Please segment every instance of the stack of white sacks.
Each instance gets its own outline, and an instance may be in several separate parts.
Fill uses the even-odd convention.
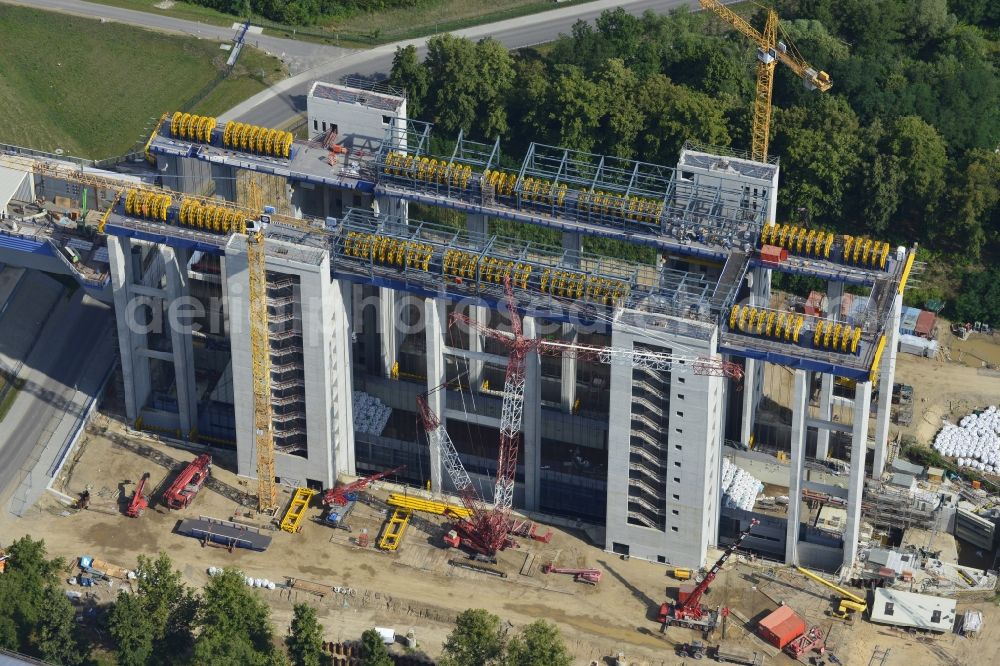
[[[757,496],[764,490],[764,484],[744,470],[729,462],[730,460],[723,458],[722,479],[723,498],[726,506],[738,508],[747,511],[753,510]]]
[[[968,415],[961,420],[958,426],[946,422],[935,438],[933,448],[943,455],[956,458],[958,466],[972,468],[988,474],[1000,474],[1000,413],[997,406],[992,406],[979,414]]]
[[[379,399],[360,391],[354,391],[353,396],[353,407],[354,427],[357,432],[370,434],[378,436],[382,433],[392,412],[391,408],[382,403]]]

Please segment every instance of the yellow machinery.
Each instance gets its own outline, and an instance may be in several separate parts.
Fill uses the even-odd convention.
[[[301,528],[301,524],[303,520],[311,499],[316,493],[316,491],[305,487],[300,487],[296,489],[288,509],[285,514],[280,524],[281,529],[290,533],[297,533]]]
[[[756,161],[766,162],[770,128],[771,102],[775,62],[780,61],[801,77],[806,87],[826,92],[832,85],[829,76],[826,72],[816,70],[803,60],[789,45],[778,41],[778,17],[774,9],[768,9],[766,23],[762,34],[740,16],[717,0],[699,0],[701,7],[711,10],[758,46],[758,58],[756,88],[753,117],[751,158]]]
[[[832,616],[842,619],[847,619],[850,613],[857,612],[864,613],[867,609],[867,605],[865,599],[854,594],[845,589],[834,584],[826,580],[820,576],[801,567],[795,566],[796,570],[807,577],[837,592],[841,597],[838,602],[838,609]]]
[[[672,577],[678,580],[682,581],[691,579],[692,575],[691,569],[676,567],[671,572]]]
[[[385,550],[389,550],[396,551],[401,542],[412,513],[410,509],[402,508],[396,508],[392,515],[386,524],[379,542],[379,548]]]
[[[394,493],[388,497],[387,503],[392,506],[411,510],[412,511],[420,511],[430,513],[437,515],[447,515],[460,518],[467,518],[472,514],[467,508],[436,501]]]

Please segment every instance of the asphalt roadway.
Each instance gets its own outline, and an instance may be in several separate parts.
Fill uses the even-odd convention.
[[[62,416],[81,409],[87,393],[94,393],[113,358],[105,349],[108,336],[112,333],[113,312],[108,306],[92,299],[80,289],[69,299],[59,303],[40,332],[38,340],[25,360],[19,376],[26,381],[10,411],[0,425],[0,505],[14,492],[13,483],[19,478],[26,463],[39,458],[48,441],[47,432],[51,432]]]

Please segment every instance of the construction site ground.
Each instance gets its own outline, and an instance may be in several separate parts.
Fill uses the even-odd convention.
[[[72,497],[89,488],[92,498],[89,510],[72,510],[54,494],[49,494],[19,520],[6,515],[0,521],[4,542],[26,534],[45,539],[49,553],[72,561],[84,554],[127,568],[135,567],[136,555],[168,552],[190,586],[204,586],[209,566],[236,566],[248,575],[277,581],[279,589],[255,591],[271,604],[277,636],[286,632],[293,603],[304,601],[316,605],[329,642],[351,641],[372,626],[392,627],[401,635],[413,628],[421,651],[437,657],[458,611],[479,606],[499,615],[514,629],[542,617],[557,623],[578,664],[604,664],[621,651],[629,664],[659,665],[684,663],[674,652],[674,644],[701,638],[687,629],[671,628],[662,636],[654,617],[659,605],[676,584],[663,566],[637,560],[623,560],[590,544],[582,533],[554,528],[550,544],[519,539],[521,547],[502,552],[499,567],[508,573],[507,579],[455,568],[447,562],[462,555],[439,545],[445,528],[440,517],[416,513],[396,553],[356,547],[353,539],[366,527],[374,545],[386,517],[377,508],[359,503],[350,517],[352,533],[316,524],[319,507],[310,508],[300,534],[272,531],[272,546],[264,553],[201,546],[200,541],[173,533],[180,518],[204,516],[261,525],[241,502],[253,488],[226,468],[225,456],[217,457],[212,481],[186,511],[169,512],[155,501],[140,519],[125,518],[123,509],[138,479],[148,471],[155,499],[196,452],[166,446],[150,436],[124,432],[117,423],[98,416],[64,467],[54,488]],[[766,581],[756,586],[749,574],[767,569],[741,560],[718,576],[706,601],[732,607],[725,645],[766,653],[770,664],[795,663],[755,637],[748,628],[783,601],[831,634],[830,645],[844,664],[866,664],[876,646],[892,648],[893,663],[971,664],[989,641],[1000,640],[1000,610],[989,602],[974,605],[984,612],[986,629],[981,639],[968,640],[952,635],[933,638],[903,634],[859,620],[851,627],[828,617],[829,596],[795,589],[810,585],[787,574],[793,586]],[[574,582],[571,576],[541,573],[542,564],[553,561],[562,566],[598,567],[605,575],[597,587]],[[280,586],[291,578],[327,587],[330,593],[322,596]],[[89,588],[99,602],[112,600],[125,581],[115,580],[114,585]],[[380,483],[370,494],[384,500],[395,487]],[[291,494],[286,488],[281,499],[286,506]]]

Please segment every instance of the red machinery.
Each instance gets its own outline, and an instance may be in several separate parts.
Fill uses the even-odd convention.
[[[367,477],[362,478],[348,484],[340,484],[331,489],[327,490],[323,497],[322,503],[325,506],[335,505],[340,506],[347,506],[349,499],[349,495],[365,488],[373,482],[396,473],[404,469],[406,466],[400,466],[395,468],[377,473]]]
[[[825,639],[822,630],[815,626],[785,646],[785,651],[792,657],[797,660],[803,655],[815,650],[821,655],[825,653]]]
[[[470,327],[470,334],[477,332],[506,344],[510,350],[504,385],[497,470],[492,511],[485,505],[472,484],[445,429],[422,397],[418,398],[418,411],[430,444],[441,448],[443,462],[465,505],[473,513],[469,520],[458,521],[455,525],[456,538],[448,538],[445,542],[451,544],[457,540],[475,552],[491,557],[510,542],[511,518],[518,450],[522,432],[523,408],[527,355],[532,352],[557,356],[569,355],[607,363],[621,362],[657,370],[668,370],[675,367],[690,367],[696,374],[726,376],[738,380],[742,378],[742,370],[738,365],[712,358],[678,356],[643,350],[628,350],[571,344],[524,336],[509,274],[504,281],[506,304],[511,323],[511,333],[488,328],[460,313],[453,313],[450,321],[463,323]]]
[[[560,573],[573,575],[575,581],[588,583],[594,585],[599,583],[603,574],[601,570],[593,568],[576,568],[556,567],[551,562],[542,566],[542,573]]]
[[[127,517],[140,517],[148,506],[149,498],[143,492],[150,476],[148,472],[143,475],[134,492],[130,502],[126,510]]]
[[[661,605],[658,616],[658,620],[661,624],[661,631],[665,631],[667,626],[684,626],[709,632],[714,629],[719,620],[719,613],[701,604],[701,598],[731,555],[736,551],[755,526],[759,524],[759,520],[753,519],[748,527],[742,531],[733,544],[728,547],[698,585],[684,598],[679,600],[675,603],[666,602]]]
[[[195,498],[209,476],[212,458],[207,454],[202,454],[186,466],[164,494],[162,500],[169,509],[182,509],[187,507]]]

